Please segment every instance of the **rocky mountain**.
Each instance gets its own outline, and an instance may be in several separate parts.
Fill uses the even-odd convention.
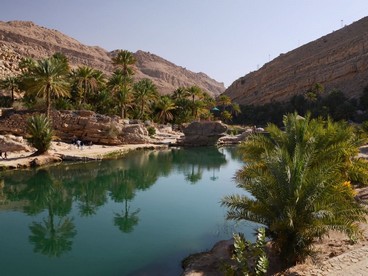
[[[109,52],[99,47],[93,46],[87,46],[82,44],[76,40],[58,31],[45,28],[37,25],[32,22],[20,21],[14,21],[6,22],[0,21],[0,78],[4,78],[5,76],[19,73],[18,63],[22,57],[31,57],[37,59],[47,57],[57,52],[61,52],[67,56],[72,66],[87,65],[105,72],[108,76],[114,69],[111,63],[111,58],[115,51]],[[212,79],[203,73],[195,73],[184,68],[176,65],[156,55],[138,50],[135,54],[137,61],[136,79],[149,78],[153,80],[162,94],[170,93],[180,86],[189,86],[196,85],[216,96],[225,90],[224,84],[216,81]]]
[[[282,54],[256,71],[248,74],[232,83],[224,93],[230,97],[237,103],[247,105],[253,104],[258,105],[271,102],[280,102],[288,100],[294,95],[303,93],[317,83],[324,85],[326,91],[337,89],[341,91],[349,98],[357,98],[368,85],[368,16],[356,22],[342,28],[285,54]]]

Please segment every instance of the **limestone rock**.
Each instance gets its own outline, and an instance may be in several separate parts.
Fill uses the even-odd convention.
[[[39,167],[54,163],[58,163],[62,162],[62,158],[58,156],[54,155],[52,155],[45,154],[35,157],[32,161],[31,160],[29,166],[32,167]]]
[[[204,121],[202,122],[193,122],[187,126],[183,129],[184,137],[180,142],[179,140],[179,145],[192,146],[208,146],[215,145],[220,137],[224,136],[227,129],[226,125],[220,122],[216,121],[217,122],[211,121]]]
[[[294,95],[303,93],[317,83],[324,85],[326,91],[331,91],[335,89],[341,90],[348,98],[358,98],[368,84],[368,16],[362,19],[348,26],[342,28],[285,54],[283,54],[266,64],[261,68],[242,77],[234,82],[224,93],[237,103],[247,105],[259,105],[272,102],[281,102],[289,100]]]
[[[220,276],[224,275],[222,266],[224,261],[228,261],[231,259],[233,248],[233,239],[229,240],[224,240],[217,243],[214,246],[209,252],[205,252],[191,255],[184,260],[182,264],[184,271],[181,276],[198,276],[205,275]]]
[[[70,143],[78,139],[85,144],[101,144],[110,145],[133,144],[142,144],[150,142],[147,129],[143,124],[128,124],[123,120],[121,120],[117,117],[111,117],[98,114],[91,111],[52,111],[54,134],[59,140]],[[31,112],[8,112],[6,115],[0,116],[0,134],[11,134],[21,136],[26,136],[26,123],[29,117],[35,114]],[[1,141],[0,146],[1,149]]]
[[[12,135],[0,135],[0,150],[3,152],[26,151],[29,152],[33,149],[24,141],[23,137],[16,136]]]
[[[132,125],[127,125],[123,128],[119,137],[124,144],[142,144],[147,143],[150,141],[147,130],[143,125],[139,124],[134,124]]]

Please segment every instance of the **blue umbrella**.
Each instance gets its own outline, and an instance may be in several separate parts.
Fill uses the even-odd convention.
[[[211,110],[214,111],[221,111],[216,107],[215,107]]]

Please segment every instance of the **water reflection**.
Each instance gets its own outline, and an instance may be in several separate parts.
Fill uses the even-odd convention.
[[[137,225],[139,221],[138,214],[141,210],[139,208],[134,211],[130,213],[130,207],[128,203],[135,197],[136,183],[134,180],[134,175],[132,170],[119,170],[113,174],[111,185],[111,190],[110,195],[112,199],[116,202],[123,202],[124,208],[121,213],[114,213],[114,225],[118,227],[121,231],[125,233],[129,233],[133,231],[135,225]]]
[[[73,218],[70,214],[74,203],[81,217],[93,217],[109,200],[121,205],[121,211],[113,211],[111,218],[112,224],[118,228],[122,233],[132,233],[140,221],[141,207],[132,208],[131,204],[136,195],[137,191],[144,191],[150,189],[157,181],[161,177],[167,176],[173,172],[183,175],[183,179],[191,184],[199,183],[205,171],[213,172],[211,180],[216,181],[215,171],[228,162],[224,153],[215,148],[198,148],[189,150],[173,149],[157,151],[133,152],[129,154],[124,159],[89,163],[67,164],[32,171],[10,172],[3,172],[2,179],[3,187],[1,191],[2,202],[22,202],[23,212],[38,219],[32,222],[29,227],[29,241],[34,247],[35,252],[48,256],[58,257],[72,250],[73,240],[77,233]]]
[[[35,221],[29,226],[31,233],[29,240],[34,246],[34,252],[38,252],[51,257],[58,257],[72,249],[73,238],[77,233],[72,219],[67,216],[71,209],[72,200],[60,181],[53,178],[47,170],[40,170],[29,179],[25,189],[20,194],[20,199],[29,199],[29,205],[23,208],[25,213],[32,215],[36,215],[46,210],[48,215],[39,222]]]

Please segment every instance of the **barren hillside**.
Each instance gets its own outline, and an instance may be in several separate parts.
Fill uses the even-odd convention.
[[[368,16],[358,21],[337,31],[331,33],[285,54],[282,54],[256,71],[246,75],[235,81],[224,93],[240,104],[253,104],[258,105],[274,101],[278,102],[286,101],[296,94],[302,93],[317,83],[323,84],[328,92],[334,89],[340,90],[349,98],[357,98],[368,84]]]
[[[37,25],[32,22],[16,21],[4,22],[0,21],[0,78],[9,75],[19,73],[18,66],[18,62],[22,57],[43,58],[51,55],[57,52],[61,52],[67,56],[72,66],[87,65],[103,71],[107,74],[111,74],[114,68],[111,64],[111,57],[113,54],[99,47],[93,46],[87,46],[82,44],[76,40],[58,31],[45,28]],[[224,84],[216,81],[212,79],[203,73],[195,73],[174,64],[160,57],[153,54],[141,51],[137,51],[135,55],[137,59],[137,66],[136,79],[149,78],[153,80],[158,87],[159,91],[164,94],[172,92],[180,86],[186,86],[197,85],[208,92],[213,95],[217,95],[221,93],[225,90]]]

